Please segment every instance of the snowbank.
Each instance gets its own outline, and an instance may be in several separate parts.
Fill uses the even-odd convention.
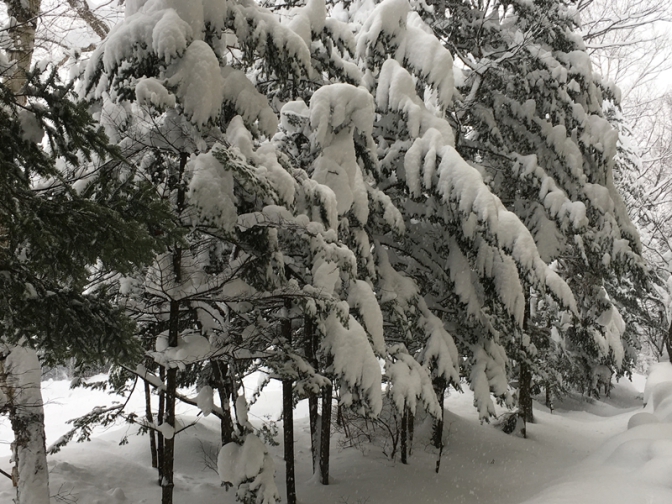
[[[666,504],[672,502],[672,363],[657,363],[651,370],[644,393],[645,411],[634,413],[629,420],[627,430],[611,438],[599,449],[571,472],[569,476],[559,483],[550,487],[524,504],[640,504]]]

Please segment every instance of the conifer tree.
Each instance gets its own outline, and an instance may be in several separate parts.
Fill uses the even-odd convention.
[[[516,359],[525,378],[532,376],[524,369],[531,365],[538,374],[539,348],[563,348],[561,359],[545,361],[563,363],[564,370],[557,369],[579,386],[590,387],[592,369],[599,364],[609,365],[622,374],[630,367],[622,320],[607,291],[608,281],[627,272],[638,282],[646,269],[640,255],[639,239],[614,184],[613,173],[618,135],[602,112],[605,101],[616,99],[616,89],[602,83],[592,69],[589,56],[579,35],[570,1],[496,2],[485,4],[468,1],[446,2],[446,13],[435,10],[432,26],[451,52],[461,60],[464,78],[459,87],[461,93],[450,117],[458,132],[456,147],[463,157],[481,166],[492,189],[525,224],[533,235],[544,260],[555,267],[570,286],[577,300],[579,312],[576,320],[565,324],[560,313],[553,322],[562,345],[549,345],[550,327],[529,328],[523,333]],[[530,284],[524,284],[526,306],[530,303]],[[520,386],[527,390],[531,383],[526,379]]]
[[[147,262],[164,246],[163,239],[153,236],[151,229],[162,227],[168,237],[174,232],[164,208],[124,161],[95,124],[84,105],[75,102],[71,85],[60,83],[55,72],[44,74],[25,72],[21,87],[15,91],[0,81],[0,133],[2,141],[0,190],[3,202],[0,208],[2,243],[0,250],[0,290],[2,375],[0,401],[3,411],[8,413],[16,435],[14,446],[18,502],[47,502],[49,498],[38,355],[50,365],[74,358],[80,363],[125,359],[139,352],[132,338],[133,325],[114,300],[114,282],[110,281],[112,271],[130,273],[136,265]],[[3,59],[3,70],[11,69]]]

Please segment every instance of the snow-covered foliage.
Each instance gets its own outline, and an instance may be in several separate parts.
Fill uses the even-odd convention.
[[[174,231],[150,226],[153,236],[167,235],[168,252],[156,254],[150,267],[116,276],[115,294],[136,321],[144,355],[126,367],[161,392],[163,417],[154,422],[150,411],[143,425],[171,442],[182,425],[174,410],[177,385],[198,384],[198,397],[188,400],[221,419],[223,444],[218,463],[221,480],[236,487],[239,501],[269,503],[278,501],[271,459],[253,429],[241,383],[245,371],[259,367],[282,382],[290,408],[297,396],[337,393],[341,405],[369,418],[380,414],[385,397],[405,419],[421,406],[437,421],[439,449],[445,388],[467,382],[482,421],[497,414],[493,397],[510,407],[515,399],[509,386],[515,367],[530,364],[547,385],[571,382],[591,389],[598,368],[625,373],[631,364],[631,345],[613,292],[616,278],[623,272],[634,278],[644,270],[638,238],[613,181],[618,134],[604,113],[604,100],[616,100],[615,91],[598,80],[564,1],[473,4],[455,1],[449,15],[423,3],[404,0],[333,2],[314,0],[264,8],[250,0],[127,0],[124,17],[81,68],[80,92],[109,136],[129,161],[123,175],[169,205]],[[26,141],[37,142],[44,134],[27,113],[20,117]],[[172,488],[172,473],[163,486]]]
[[[468,1],[455,6],[450,16],[431,21],[439,34],[445,37],[447,47],[458,48],[460,72],[459,93],[449,119],[458,126],[455,149],[480,170],[488,186],[524,224],[540,250],[541,258],[566,280],[576,300],[575,323],[561,323],[562,314],[550,315],[555,302],[546,299],[543,312],[549,316],[532,322],[536,336],[522,347],[522,354],[543,366],[559,366],[556,370],[568,382],[581,387],[590,383],[590,370],[598,363],[608,364],[622,374],[632,366],[632,342],[626,334],[614,301],[618,276],[627,276],[640,285],[646,270],[637,233],[630,220],[613,178],[619,134],[603,111],[605,102],[618,102],[618,92],[594,71],[584,44],[577,32],[576,16],[564,1],[541,3],[532,2],[496,3],[473,9]],[[548,329],[554,325],[563,341],[561,354],[550,355],[560,348],[551,341]],[[528,278],[524,278],[525,303],[530,303],[529,288],[540,289]],[[479,35],[475,34],[482,21],[488,27]]]
[[[240,445],[236,443],[230,443],[222,447],[217,458],[217,463],[219,475],[222,482],[230,484],[237,488],[237,496],[242,503],[268,504],[274,504],[281,501],[274,479],[275,468],[273,460],[269,455],[262,441],[255,434],[248,434]]]

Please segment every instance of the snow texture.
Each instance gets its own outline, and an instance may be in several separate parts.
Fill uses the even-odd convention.
[[[281,500],[274,479],[275,468],[273,460],[268,454],[266,448],[259,438],[253,434],[248,434],[244,439],[242,445],[232,442],[222,447],[217,458],[218,471],[221,481],[232,484],[236,488],[239,498],[246,497],[250,494],[256,495],[254,502],[258,504],[274,504]]]
[[[320,322],[323,339],[321,345],[321,351],[332,356],[334,361],[330,369],[339,380],[341,388],[341,403],[347,406],[354,406],[362,415],[377,416],[382,408],[381,377],[380,365],[369,343],[366,331],[353,316],[349,316],[347,328],[340,320],[337,311],[332,311],[325,320]],[[346,304],[344,311],[348,311]]]

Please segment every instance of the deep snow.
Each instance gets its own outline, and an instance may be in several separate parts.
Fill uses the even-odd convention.
[[[650,403],[642,409],[645,378],[636,375],[633,383],[621,380],[606,401],[587,401],[576,395],[558,404],[552,414],[544,407],[535,403],[537,423],[530,427],[528,440],[504,434],[491,425],[479,423],[471,392],[451,394],[446,401],[446,444],[438,476],[434,471],[436,455],[427,445],[426,426],[417,426],[414,450],[408,466],[388,459],[377,444],[346,449],[335,434],[331,464],[332,484],[325,488],[311,478],[307,407],[301,402],[296,411],[297,492],[300,503],[368,504],[427,503],[467,503],[518,504],[529,499],[528,503],[655,503],[672,501],[672,423],[645,424],[627,431],[629,419],[637,412],[652,412],[655,395],[647,391]],[[76,502],[80,504],[156,503],[161,499],[155,471],[150,467],[147,437],[135,435],[136,427],[123,424],[105,429],[97,428],[89,443],[72,443],[50,459],[52,502]],[[234,493],[221,487],[216,470],[218,419],[200,416],[196,425],[177,436],[175,503],[234,503]],[[53,442],[68,429],[65,420],[89,411],[93,406],[109,404],[114,398],[105,393],[80,389],[70,390],[68,381],[43,382],[48,442]],[[279,416],[281,385],[273,381],[250,410],[250,419],[256,423]],[[0,420],[0,469],[9,470],[9,443],[12,435],[6,417]],[[284,496],[282,446],[268,448],[274,456],[280,493]],[[10,502],[13,495],[10,480],[0,479],[0,502]],[[658,381],[672,380],[672,365],[658,365]],[[139,386],[129,405],[141,413],[143,400]],[[656,414],[665,420],[665,391],[658,396]],[[197,409],[181,407],[186,420],[196,420]],[[249,393],[255,388],[257,376],[246,380]],[[128,434],[128,444],[118,444]]]

